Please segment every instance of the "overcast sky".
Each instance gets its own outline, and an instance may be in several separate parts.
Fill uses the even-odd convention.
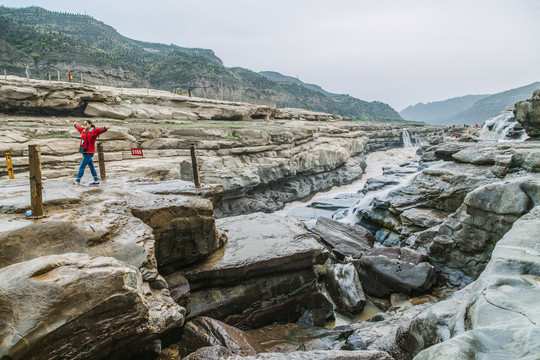
[[[298,77],[305,82],[315,83],[332,92],[345,93],[362,99],[383,101],[400,110],[409,105],[469,94],[494,93],[540,81],[540,0],[258,0],[156,0],[152,1],[72,0],[0,0],[0,4],[7,6],[40,6],[53,10],[88,14],[114,27],[122,34],[134,39],[213,49],[227,66],[240,66],[257,71],[271,70]]]

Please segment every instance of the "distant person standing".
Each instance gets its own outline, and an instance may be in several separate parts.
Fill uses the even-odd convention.
[[[51,80],[50,73],[50,72],[51,71],[47,70],[46,74],[46,78],[49,82]]]
[[[29,82],[31,72],[29,66],[28,67],[27,65],[25,70],[27,82]]]
[[[99,135],[106,132],[110,127],[110,125],[105,127],[96,128],[92,121],[86,119],[84,127],[75,122],[73,125],[81,134],[81,138],[79,151],[84,156],[80,166],[77,177],[73,184],[75,185],[79,185],[85,169],[88,165],[94,180],[90,185],[99,185],[99,179],[92,160],[95,152],[95,143]]]
[[[68,82],[71,82],[73,78],[73,74],[72,71],[68,70],[67,74],[66,72]]]

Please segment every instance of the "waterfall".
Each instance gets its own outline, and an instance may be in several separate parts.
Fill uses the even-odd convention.
[[[403,139],[403,144],[405,148],[409,148],[414,146],[412,141],[410,132],[409,130],[404,128],[403,131],[402,137]]]
[[[510,111],[504,111],[486,121],[479,135],[480,139],[505,141],[511,140],[518,141],[522,141],[528,138],[525,130],[514,129],[519,123],[515,119],[513,113]]]
[[[422,147],[428,143],[424,139],[420,137],[415,134],[411,134],[411,133],[408,129],[404,128],[402,131],[402,136],[404,148],[418,147]]]

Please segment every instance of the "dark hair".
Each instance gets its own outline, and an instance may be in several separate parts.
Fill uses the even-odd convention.
[[[95,129],[95,125],[91,122],[93,121],[87,120],[85,120],[86,123],[91,125],[92,128]]]

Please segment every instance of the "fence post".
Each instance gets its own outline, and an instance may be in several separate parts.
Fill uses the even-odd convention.
[[[103,142],[102,144],[101,142],[97,144],[98,154],[99,168],[101,180],[105,180],[106,178],[105,162],[104,159]]]
[[[7,82],[7,73],[5,68],[4,70],[4,77]]]
[[[13,169],[12,160],[10,152],[6,152],[5,154],[6,158],[7,167],[9,178],[10,179],[14,179],[14,174]]]
[[[81,72],[80,76],[81,80],[81,84],[84,84],[83,78],[83,74]]]
[[[195,145],[194,142],[191,142],[191,146],[190,148],[191,152],[192,166],[193,170],[194,182],[196,187],[200,187],[200,180],[199,173],[198,162]]]
[[[41,160],[40,145],[28,145],[29,153],[29,160],[30,182],[31,205],[32,215],[35,218],[39,218],[43,216],[43,205],[42,192],[43,188],[42,183],[41,164]]]
[[[59,83],[60,79],[60,73],[58,69],[57,74],[57,80]]]

